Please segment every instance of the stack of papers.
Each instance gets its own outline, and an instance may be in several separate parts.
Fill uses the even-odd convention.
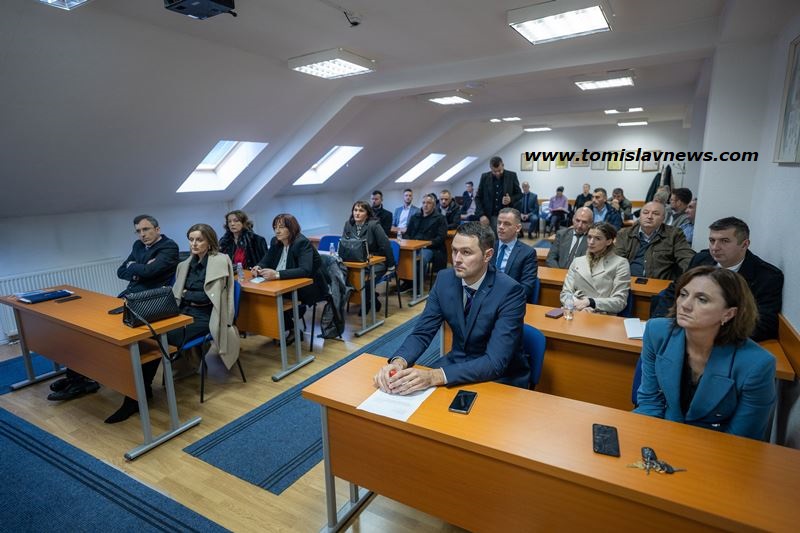
[[[433,387],[428,389],[403,396],[395,394],[390,394],[377,390],[357,407],[358,409],[377,414],[401,421],[407,421],[408,419],[430,395],[436,389]]]
[[[623,321],[626,332],[627,337],[631,339],[642,339],[645,331],[646,321],[642,321],[637,318],[630,318]]]

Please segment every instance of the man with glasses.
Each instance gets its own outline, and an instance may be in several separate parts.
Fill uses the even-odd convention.
[[[138,215],[133,221],[138,240],[134,242],[131,253],[118,269],[117,274],[119,278],[129,281],[128,287],[118,296],[123,297],[128,294],[170,285],[178,263],[178,245],[172,240],[162,234],[157,220],[149,215]],[[54,382],[49,386],[53,392],[46,399],[53,401],[61,401],[73,399],[88,393],[94,393],[100,388],[98,383],[67,368],[65,377]]]

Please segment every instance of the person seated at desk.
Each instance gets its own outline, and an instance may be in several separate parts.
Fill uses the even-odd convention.
[[[492,266],[495,240],[492,229],[478,222],[467,222],[458,228],[452,244],[453,268],[444,270],[439,274],[413,330],[389,361],[374,377],[374,384],[384,392],[404,395],[433,386],[445,385],[449,386],[493,380],[527,389],[530,376],[529,363],[521,348],[523,322],[525,311],[525,295],[522,286]],[[444,321],[451,327],[453,339],[452,350],[433,363],[432,370],[417,369],[413,365],[428,347]]]
[[[254,275],[263,277],[267,281],[279,279],[312,278],[314,282],[310,285],[301,288],[297,291],[300,302],[305,305],[313,305],[324,298],[328,291],[321,265],[321,260],[318,252],[301,232],[300,224],[292,214],[278,214],[273,220],[274,237],[266,254],[252,270]],[[287,331],[286,342],[288,346],[295,341],[293,314],[290,308],[284,311],[284,325]],[[304,315],[305,309],[304,305],[300,310],[300,315]]]
[[[460,216],[461,221],[474,221],[479,219],[475,214],[476,208],[474,186],[473,181],[467,181],[465,185],[465,190],[462,195],[461,215]]]
[[[495,266],[498,271],[503,272],[522,285],[526,294],[526,301],[530,301],[532,296],[538,273],[538,262],[536,251],[531,247],[516,238],[522,226],[520,212],[513,208],[503,208],[497,218],[497,229],[498,241],[495,252]]]
[[[383,207],[383,193],[379,190],[373,190],[371,197],[373,216],[378,220],[380,225],[383,229],[385,234],[388,236],[391,232],[393,220],[393,214]]]
[[[573,208],[576,210],[582,207],[586,207],[590,208],[593,201],[593,196],[591,191],[591,187],[589,183],[584,183],[582,187],[582,193],[577,196]]]
[[[121,298],[128,294],[170,285],[179,259],[179,247],[173,240],[162,234],[158,221],[150,215],[139,215],[134,218],[133,225],[138,238],[133,244],[131,253],[119,267],[117,273],[118,277],[129,282],[126,288],[119,296]],[[99,390],[99,384],[83,375],[70,369],[66,369],[65,377],[54,381],[50,386],[51,393],[46,398],[51,401],[63,401],[73,399],[88,393],[93,393]]]
[[[593,213],[593,220],[595,223],[606,222],[614,226],[617,231],[622,227],[622,218],[619,211],[615,209],[612,205],[607,202],[607,191],[603,188],[595,188],[594,193],[592,209]]]
[[[528,238],[531,239],[534,229],[538,235],[539,215],[539,207],[538,196],[534,193],[530,192],[530,184],[525,180],[521,185],[522,190],[522,194],[520,199],[515,206],[519,211],[522,223],[529,223],[528,230]],[[524,235],[521,227],[519,236],[521,239]]]
[[[358,200],[354,203],[351,209],[351,215],[349,219],[344,225],[342,237],[345,238],[366,240],[370,255],[382,256],[386,258],[386,262],[374,266],[374,274],[377,280],[388,270],[395,267],[394,256],[390,242],[379,222],[373,216],[371,207],[366,202]],[[367,311],[371,308],[373,297],[369,283],[364,288],[366,293]],[[376,310],[380,312],[381,306],[380,299],[376,299]]]
[[[422,273],[427,273],[429,263],[436,273],[447,265],[446,250],[447,224],[446,220],[435,208],[436,197],[432,194],[427,194],[423,198],[421,211],[417,213],[410,219],[405,238],[410,239],[430,241],[431,243],[428,247],[421,250]],[[413,284],[408,280],[403,280],[401,287],[401,292],[409,290]]]
[[[624,220],[632,220],[633,218],[631,201],[624,196],[624,190],[618,187],[612,190],[612,199],[611,206],[619,212]]]
[[[617,229],[608,222],[595,223],[589,230],[587,241],[587,255],[575,258],[567,273],[560,297],[563,306],[568,295],[573,297],[575,311],[597,312],[607,314],[617,314],[625,309],[630,289],[630,270],[627,260],[614,254],[613,247]]]
[[[670,311],[670,317],[649,320],[643,339],[641,382],[637,394],[638,405],[633,412],[756,439],[763,439],[776,398],[775,385],[776,358],[749,338],[756,325],[757,311],[754,299],[743,278],[732,271],[711,266],[701,266],[688,271],[676,282],[677,299]]]
[[[559,186],[556,191],[556,195],[550,198],[548,206],[549,206],[550,214],[548,221],[548,225],[551,232],[557,232],[562,224],[567,225],[567,217],[569,210],[569,205],[566,197],[563,193],[565,187]]]
[[[440,193],[439,197],[440,201],[440,212],[445,218],[447,222],[447,228],[448,230],[457,228],[461,221],[460,216],[461,209],[453,199],[451,192],[444,188]]]
[[[266,253],[267,243],[265,238],[253,232],[253,224],[245,212],[240,210],[235,210],[226,214],[225,232],[219,243],[220,251],[228,255],[233,265],[241,263],[244,269],[253,268]]]
[[[420,211],[419,207],[413,205],[413,192],[409,187],[403,191],[403,205],[396,208],[394,212],[392,224],[398,233],[399,234],[405,233],[408,225],[413,216]]]
[[[546,266],[553,268],[569,268],[575,258],[585,255],[587,247],[587,233],[592,223],[592,210],[586,207],[581,207],[577,209],[573,218],[573,227],[563,229],[557,232],[554,241],[551,245],[546,260]]]
[[[229,256],[220,252],[216,232],[208,224],[194,224],[187,232],[191,256],[178,265],[173,292],[179,304],[180,314],[192,316],[193,322],[184,328],[167,332],[168,344],[180,348],[185,342],[210,333],[217,347],[223,362],[229,370],[239,357],[239,333],[233,324],[234,314],[234,272]],[[138,401],[126,396],[121,407],[104,421],[110,424],[124,421],[139,410]],[[160,358],[141,365],[147,398],[152,398],[152,382],[159,366]]]

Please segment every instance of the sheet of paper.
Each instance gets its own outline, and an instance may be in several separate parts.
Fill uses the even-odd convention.
[[[627,337],[631,339],[642,339],[645,331],[646,321],[642,321],[637,318],[630,318],[624,320],[624,325],[626,332]]]
[[[435,386],[431,388],[404,396],[385,393],[379,390],[377,390],[356,408],[398,420],[405,421],[415,412],[424,401],[435,390]]]

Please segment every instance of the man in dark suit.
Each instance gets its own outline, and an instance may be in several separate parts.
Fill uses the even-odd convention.
[[[709,248],[697,253],[690,262],[687,269],[703,265],[713,265],[738,272],[746,281],[756,301],[759,316],[756,328],[751,338],[755,341],[778,338],[778,318],[782,305],[782,291],[784,280],[783,273],[776,267],[749,251],[749,228],[745,222],[735,217],[728,217],[716,221],[709,226]],[[651,299],[651,317],[666,316],[675,299],[675,281],[668,288]]]
[[[435,208],[435,197],[431,193],[423,197],[421,210],[410,218],[405,238],[412,239],[430,241],[431,243],[428,247],[421,250],[423,272],[427,272],[428,264],[432,262],[433,271],[437,272],[446,266],[447,262],[446,244],[447,226],[446,220]],[[400,291],[406,291],[412,284],[405,279]]]
[[[513,208],[503,208],[498,216],[497,229],[498,241],[495,247],[495,267],[499,272],[503,272],[522,285],[526,293],[526,301],[531,303],[538,272],[538,262],[535,250],[531,247],[517,239],[517,234],[521,229],[522,225],[519,211]]]
[[[581,207],[576,212],[573,218],[573,226],[559,230],[556,234],[555,240],[551,245],[546,261],[547,267],[567,269],[575,258],[586,254],[587,244],[587,233],[589,228],[592,224],[593,217],[592,210],[586,207]]]
[[[439,201],[440,199],[440,211],[447,221],[447,230],[457,228],[460,223],[460,217],[461,209],[453,199],[449,190],[445,189],[440,192]]]
[[[490,228],[474,221],[459,226],[453,242],[453,268],[442,271],[429,295],[424,311],[418,318],[413,331],[405,340],[389,361],[374,377],[374,384],[386,393],[407,394],[433,386],[445,385],[449,386],[493,380],[521,387],[527,387],[530,375],[529,364],[521,349],[522,332],[525,309],[524,289],[508,276],[495,270],[491,265],[493,258],[494,235]],[[452,349],[433,364],[431,370],[422,370],[413,366],[421,354],[427,349],[444,320],[452,330]]]
[[[475,214],[482,224],[490,226],[494,230],[496,226],[496,218],[503,207],[511,207],[520,200],[522,193],[516,173],[504,170],[504,163],[500,157],[495,156],[490,159],[490,172],[483,173],[480,179],[478,190],[475,198],[476,208]]]
[[[622,224],[622,217],[619,211],[607,202],[608,197],[607,192],[604,188],[596,188],[594,192],[592,209],[593,213],[593,223],[608,222],[620,231]]]
[[[128,294],[170,285],[173,279],[178,262],[179,249],[176,243],[161,232],[158,221],[150,215],[139,215],[132,220],[137,237],[130,254],[117,270],[118,278],[129,281],[127,288],[118,296],[123,297]],[[64,378],[57,380],[50,385],[51,392],[46,399],[53,401],[62,401],[76,398],[88,393],[96,392],[99,388],[98,383],[68,368]]]
[[[393,219],[393,214],[383,207],[383,196],[381,190],[376,190],[372,192],[371,199],[373,214],[378,220],[386,235],[389,236],[392,227]]]
[[[515,206],[520,214],[522,223],[529,223],[528,230],[528,238],[532,238],[532,233],[535,231],[538,235],[539,215],[539,209],[538,196],[534,193],[530,193],[530,187],[528,182],[522,182],[522,196]],[[523,232],[521,227],[519,236],[523,237]]]
[[[474,200],[475,195],[474,190],[474,185],[472,181],[468,181],[465,185],[465,190],[462,195],[461,216],[461,220],[466,221],[472,221],[477,220],[475,213],[476,208]]]

